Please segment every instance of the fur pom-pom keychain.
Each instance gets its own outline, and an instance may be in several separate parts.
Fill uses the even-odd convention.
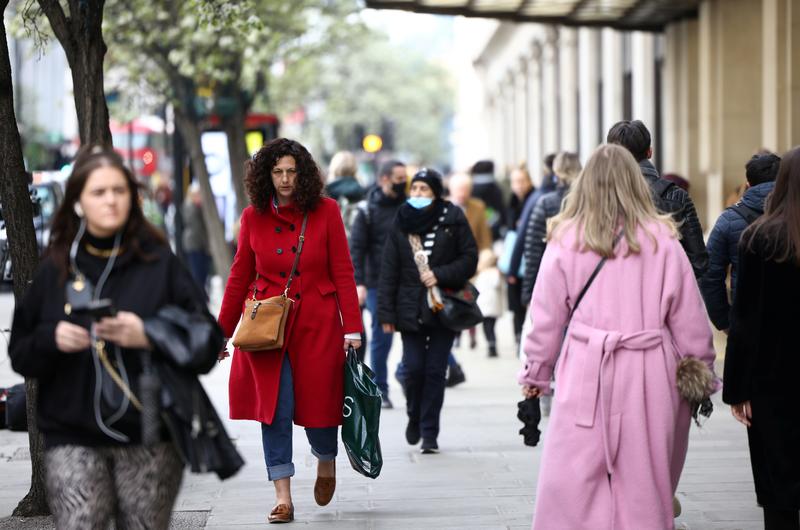
[[[699,426],[698,413],[708,418],[713,410],[713,405],[709,399],[714,390],[714,375],[705,363],[693,357],[684,357],[679,361],[676,373],[676,383],[680,396],[691,405],[692,416]]]

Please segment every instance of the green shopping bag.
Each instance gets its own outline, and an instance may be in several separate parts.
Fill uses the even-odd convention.
[[[344,393],[342,439],[352,467],[359,473],[370,478],[378,478],[383,464],[379,438],[379,425],[381,406],[381,393],[374,380],[374,374],[369,368],[358,360],[355,350],[351,347],[347,350],[344,374]]]

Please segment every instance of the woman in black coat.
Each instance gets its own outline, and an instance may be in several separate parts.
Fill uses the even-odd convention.
[[[783,158],[773,192],[767,200],[765,213],[744,232],[739,249],[739,269],[730,331],[725,360],[723,400],[731,405],[733,416],[747,427],[757,501],[764,508],[765,529],[800,529],[800,396],[796,389],[800,365],[797,342],[798,312],[794,310],[800,297],[800,148],[795,148]]]
[[[430,308],[429,293],[441,287],[459,289],[475,274],[477,263],[477,246],[465,216],[459,208],[441,198],[443,188],[441,175],[435,170],[424,168],[413,177],[408,201],[400,207],[385,246],[378,290],[378,318],[386,333],[400,331],[403,343],[403,385],[406,392],[408,421],[406,440],[413,446],[422,439],[421,452],[425,454],[438,452],[439,419],[444,396],[447,359],[455,337],[455,332],[443,326]],[[419,237],[421,250],[413,252],[410,239]],[[416,261],[426,263],[424,272],[420,272]]]
[[[56,528],[106,528],[114,518],[117,528],[168,528],[170,515],[183,475],[184,462],[162,427],[160,439],[144,440],[140,399],[145,403],[140,386],[143,367],[150,360],[160,363],[169,353],[159,348],[160,340],[152,332],[159,324],[158,310],[173,305],[213,331],[207,343],[192,351],[197,352],[194,366],[200,373],[210,371],[222,344],[222,334],[205,305],[204,294],[160,234],[144,219],[138,197],[136,180],[112,149],[87,147],[76,158],[73,171],[66,184],[65,199],[55,217],[51,243],[22,302],[15,309],[9,353],[14,371],[39,381],[37,424],[43,436],[48,503],[55,518]],[[87,311],[89,301],[108,300],[112,303],[95,311]],[[159,425],[152,426],[158,439]]]

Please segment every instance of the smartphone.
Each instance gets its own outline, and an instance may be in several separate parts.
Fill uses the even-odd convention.
[[[111,299],[92,300],[85,306],[77,308],[73,308],[73,313],[77,315],[84,315],[92,317],[93,320],[98,321],[106,317],[112,317],[116,315],[116,310]]]

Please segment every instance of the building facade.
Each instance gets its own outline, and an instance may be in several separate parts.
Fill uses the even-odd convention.
[[[744,181],[744,164],[757,150],[766,149],[781,153],[800,143],[800,3],[795,0],[703,0],[694,15],[669,23],[661,31],[647,32],[462,18],[456,28],[456,41],[470,42],[474,54],[470,71],[464,68],[459,114],[477,114],[478,118],[458,120],[457,139],[468,139],[468,147],[456,148],[455,166],[467,166],[478,154],[494,159],[499,176],[512,167],[526,162],[535,180],[541,179],[540,162],[546,154],[563,150],[578,152],[584,161],[604,139],[611,124],[623,119],[641,119],[653,134],[654,162],[662,173],[677,173],[690,181],[690,191],[706,228],[711,226],[729,198]]]

